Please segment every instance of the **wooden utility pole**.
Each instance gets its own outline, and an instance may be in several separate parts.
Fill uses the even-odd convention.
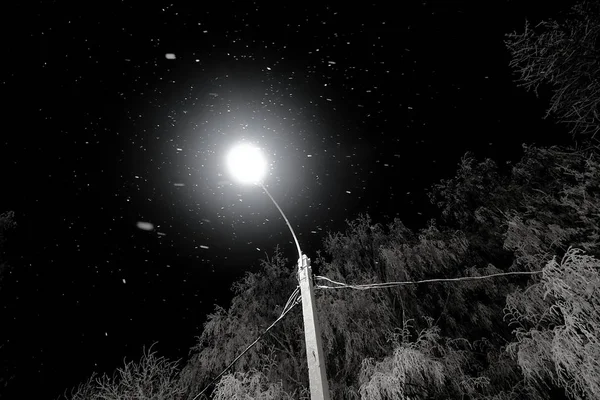
[[[308,365],[311,400],[330,400],[329,390],[325,366],[320,327],[318,321],[312,281],[312,272],[310,264],[310,260],[306,255],[302,255],[301,259],[298,260],[298,267],[299,283],[302,303],[306,350]]]

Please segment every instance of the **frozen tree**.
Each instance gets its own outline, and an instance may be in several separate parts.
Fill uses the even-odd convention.
[[[463,334],[478,338],[482,331],[490,333],[494,331],[496,315],[501,315],[502,307],[494,307],[492,303],[498,295],[493,283],[470,282],[463,285],[406,285],[393,288],[358,291],[350,289],[340,290],[325,290],[319,303],[319,314],[323,316],[321,325],[329,370],[335,378],[330,383],[333,398],[362,399],[366,390],[373,395],[374,381],[361,389],[366,379],[364,367],[380,365],[397,350],[398,330],[406,331],[409,325],[416,332],[435,332],[443,337],[443,345],[436,344],[437,356],[451,351],[443,346],[456,339],[464,344]],[[349,284],[376,283],[395,281],[412,281],[443,276],[448,277],[482,275],[496,270],[489,266],[477,267],[464,265],[469,245],[461,231],[438,227],[433,223],[416,233],[408,229],[397,219],[385,228],[370,221],[368,215],[350,222],[347,232],[329,235],[324,244],[327,260],[320,263],[322,274],[336,281]],[[478,360],[472,359],[470,365],[482,368]],[[476,378],[472,371],[465,370],[465,377]],[[450,392],[437,393],[442,398]]]
[[[599,45],[600,21],[600,2],[596,0],[586,0],[575,5],[566,19],[560,22],[554,20],[542,21],[533,28],[526,22],[524,33],[509,33],[505,43],[512,56],[510,65],[520,76],[518,82],[528,90],[533,89],[537,96],[539,85],[549,85],[552,90],[551,104],[546,115],[554,114],[559,122],[567,123],[570,127],[572,135],[595,135],[600,127],[599,105],[600,101],[600,50]]]
[[[595,255],[600,254],[600,230],[598,223],[600,212],[600,161],[594,149],[584,149],[555,147],[545,148],[523,145],[524,157],[506,174],[500,174],[494,162],[488,159],[478,163],[469,153],[461,161],[456,176],[433,186],[430,195],[431,200],[440,207],[444,222],[463,231],[473,251],[471,262],[510,263],[514,263],[513,268],[537,268],[558,251],[564,252],[569,245],[576,245]]]
[[[261,268],[258,272],[249,273],[233,285],[234,296],[228,309],[216,305],[215,311],[209,315],[197,343],[192,349],[192,355],[182,374],[182,380],[188,389],[185,399],[191,399],[200,392],[270,325],[281,315],[282,309],[297,285],[295,265],[289,263],[277,248],[273,256],[262,261]],[[308,385],[308,374],[304,356],[303,329],[301,314],[298,310],[293,310],[241,358],[233,366],[229,374],[224,377],[229,383],[240,381],[240,387],[246,387],[245,382],[254,382],[255,371],[260,371],[271,382],[280,382],[284,391],[293,393]],[[278,368],[266,369],[273,359],[277,360]],[[226,386],[218,384],[222,394]]]
[[[474,361],[470,350],[470,344],[462,340],[449,340],[440,336],[440,331],[438,327],[431,324],[434,320],[428,319],[429,326],[418,333],[414,340],[410,339],[413,334],[410,320],[405,321],[404,327],[390,338],[394,345],[393,353],[380,361],[375,361],[371,358],[364,359],[361,367],[360,380],[360,394],[362,400],[406,399],[433,398],[456,398],[460,396],[471,395],[489,383],[487,378],[483,377],[474,378],[467,375],[467,371]]]
[[[534,397],[543,399],[551,384],[564,388],[569,397],[578,400],[600,398],[600,261],[578,249],[570,248],[559,263],[554,257],[544,268],[541,280],[523,291],[519,290],[508,296],[506,307],[506,316],[515,327],[514,331],[516,340],[508,346],[509,352],[515,356]]]
[[[524,156],[506,175],[501,175],[491,159],[478,163],[471,157],[464,158],[455,177],[441,182],[432,189],[431,198],[441,207],[443,220],[451,226],[459,227],[467,238],[470,252],[474,254],[471,260],[488,260],[504,270],[523,270],[536,271],[557,253],[561,258],[570,246],[578,246],[597,258],[600,254],[600,165],[597,153],[592,147],[588,149],[524,146]],[[501,350],[506,336],[505,329],[493,329],[500,334],[499,340],[487,347],[488,366],[485,374],[490,380],[494,395],[500,398],[531,398],[548,396],[559,387],[552,383],[551,375],[547,374],[536,382],[545,382],[545,391],[534,390],[534,385],[525,386],[520,382],[522,372]],[[543,299],[543,286],[535,284],[537,280],[495,281],[488,286],[489,293],[496,293],[494,303],[501,304],[496,296],[512,292],[517,284],[524,286],[534,284],[524,292],[537,301],[520,302],[530,315],[543,315],[547,305]],[[552,331],[532,332],[537,341],[529,341],[529,362],[546,365],[551,347],[543,347],[544,340],[551,341]],[[498,320],[500,315],[493,311],[490,318]],[[538,368],[536,372],[543,376],[544,369]]]
[[[217,384],[212,398],[215,400],[248,399],[263,400],[294,400],[309,399],[310,397],[306,392],[299,396],[292,395],[285,392],[282,386],[281,382],[275,382],[269,381],[266,374],[261,371],[252,370],[248,372],[239,372],[225,375]]]
[[[130,362],[125,363],[123,367],[118,369],[113,377],[105,375],[99,377],[95,374],[64,398],[71,400],[174,400],[181,399],[185,392],[184,388],[182,387],[176,362],[171,362],[163,357],[159,357],[149,349],[142,357],[138,363]]]
[[[554,147],[550,148],[525,147],[525,154],[522,161],[513,168],[511,181],[520,197],[519,206],[505,211],[506,225],[504,248],[514,253],[517,268],[526,268],[537,269],[556,253],[564,253],[569,246],[577,246],[596,256],[600,255],[600,228],[598,224],[600,216],[600,161],[596,152]]]

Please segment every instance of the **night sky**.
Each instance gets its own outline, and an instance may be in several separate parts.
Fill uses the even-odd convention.
[[[503,35],[524,29],[525,18],[534,23],[568,10],[572,2],[520,1],[430,1],[426,0],[340,6],[301,2],[105,2],[101,3],[46,1],[7,11],[3,28],[3,72],[0,81],[4,101],[0,147],[0,212],[13,210],[18,227],[12,232],[6,254],[11,269],[0,286],[0,359],[16,373],[7,396],[53,398],[87,378],[94,371],[111,373],[126,359],[135,360],[155,341],[158,354],[184,361],[214,303],[227,306],[233,281],[259,266],[260,260],[279,246],[295,268],[295,245],[280,214],[260,187],[235,183],[225,167],[226,152],[241,139],[261,146],[271,165],[265,183],[292,223],[304,252],[313,258],[327,232],[344,230],[347,221],[367,212],[375,222],[387,224],[397,217],[412,229],[424,227],[428,219],[438,216],[426,197],[426,189],[441,179],[452,177],[463,154],[471,150],[477,158],[492,157],[504,170],[521,158],[521,143],[545,145],[570,141],[566,128],[542,119],[548,104],[548,92],[540,91],[540,100],[515,84]]]

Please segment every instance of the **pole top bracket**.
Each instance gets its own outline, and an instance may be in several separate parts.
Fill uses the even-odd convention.
[[[299,269],[310,268],[310,260],[307,256],[306,254],[302,254],[302,259],[301,257],[298,261],[298,265]]]

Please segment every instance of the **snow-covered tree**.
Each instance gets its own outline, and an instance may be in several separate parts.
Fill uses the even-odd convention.
[[[169,361],[163,357],[158,357],[150,348],[137,363],[132,361],[125,363],[123,367],[118,368],[113,377],[106,375],[98,376],[94,374],[86,381],[65,397],[70,400],[180,400],[186,391],[181,385],[177,363]]]
[[[508,34],[505,43],[512,57],[510,64],[519,75],[518,83],[529,90],[533,89],[537,95],[540,85],[548,85],[552,92],[551,104],[545,117],[553,114],[559,122],[568,124],[573,135],[592,136],[596,134],[600,128],[600,47],[598,47],[600,30],[600,2],[596,0],[584,0],[573,7],[570,14],[562,21],[555,20],[543,21],[532,27],[526,23],[524,32]]]
[[[559,263],[554,257],[544,268],[541,280],[524,290],[519,290],[507,297],[506,317],[515,328],[514,332],[516,340],[508,346],[509,352],[515,356],[533,395],[537,398],[544,399],[552,384],[563,388],[570,398],[579,400],[600,398],[600,261],[577,248],[570,248]]]

